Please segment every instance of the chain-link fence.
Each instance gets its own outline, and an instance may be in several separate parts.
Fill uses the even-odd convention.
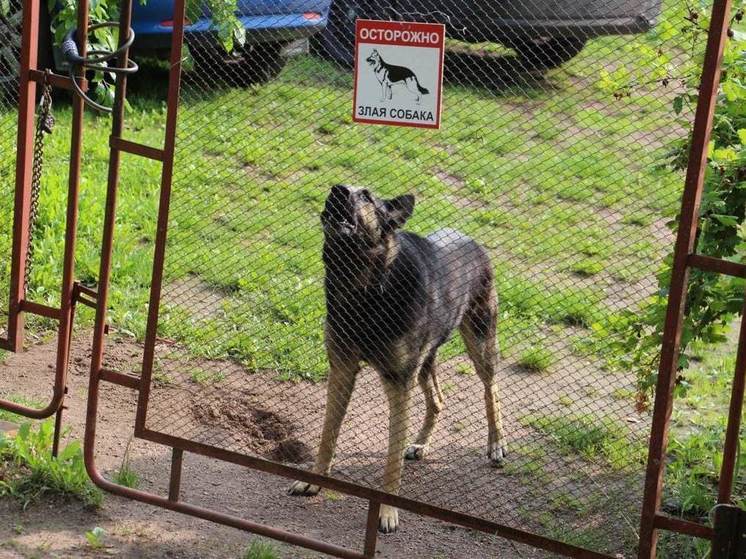
[[[630,554],[636,545],[649,418],[636,410],[636,379],[622,367],[626,350],[616,337],[618,324],[658,290],[657,277],[674,239],[667,223],[677,211],[684,176],[669,158],[689,133],[691,110],[680,97],[699,68],[704,32],[684,4],[644,2],[461,3],[413,1],[383,4],[315,1],[242,6],[247,44],[229,56],[198,20],[185,28],[188,55],[181,93],[163,285],[146,429],[323,473],[333,476],[603,552]],[[354,20],[363,18],[445,23],[447,32],[441,129],[437,130],[364,125],[352,122]],[[143,310],[120,297],[113,302],[113,318],[142,333]],[[147,138],[149,99],[132,94],[133,137]],[[152,225],[154,206],[124,192],[121,203],[137,230],[139,206]],[[140,281],[127,280],[128,295],[145,292],[148,271],[130,261],[126,266]],[[323,511],[329,500],[313,507],[329,527],[339,520]],[[360,71],[377,80],[376,63],[359,60]],[[150,252],[150,232],[128,250]],[[404,99],[410,89],[392,80],[391,95]],[[378,54],[394,66],[396,53],[383,46]],[[416,94],[400,102],[418,107]],[[315,491],[301,484],[295,493]]]
[[[0,65],[0,153],[5,154],[0,160],[0,278],[8,278],[10,274],[10,261],[13,215],[13,195],[15,183],[15,158],[6,155],[15,153],[17,122],[16,100],[18,88],[18,79],[21,38],[22,9],[19,2],[10,2],[0,10]],[[7,324],[7,308],[9,297],[9,284],[5,280],[0,283],[0,338],[5,337]]]

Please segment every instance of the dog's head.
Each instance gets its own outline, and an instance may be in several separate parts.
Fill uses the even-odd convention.
[[[390,265],[397,253],[397,242],[394,234],[395,230],[403,226],[414,210],[414,196],[406,195],[391,199],[380,199],[366,189],[340,185],[335,185],[327,197],[321,216],[325,239],[323,254],[328,273],[335,280],[341,280],[348,285],[366,286],[375,280],[375,276]]]
[[[405,195],[391,199],[381,199],[374,195],[368,189],[336,184],[331,190],[326,200],[324,209],[321,214],[321,220],[327,239],[347,239],[371,247],[377,245],[396,229],[402,227],[413,213],[415,200],[413,195]]]
[[[376,65],[379,61],[380,59],[380,55],[377,50],[378,49],[374,49],[366,60],[367,63],[372,66]]]

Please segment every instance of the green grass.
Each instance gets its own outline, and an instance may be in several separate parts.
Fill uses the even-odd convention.
[[[616,420],[591,414],[571,414],[569,415],[527,415],[520,421],[524,424],[540,431],[549,437],[558,448],[567,453],[576,454],[586,459],[595,461],[602,460],[609,464],[613,469],[641,468],[645,459],[645,444],[639,437],[633,437],[625,425]]]
[[[281,559],[280,551],[278,547],[269,541],[261,539],[253,539],[248,547],[242,556],[242,559]]]
[[[35,424],[25,423],[20,427],[16,436],[9,438],[0,437],[0,497],[10,497],[16,499],[25,507],[44,496],[54,495],[78,499],[88,505],[96,507],[101,504],[103,497],[101,491],[92,484],[85,469],[81,447],[78,441],[69,442],[60,452],[56,459],[51,456],[53,433],[53,420],[48,420]]]
[[[586,327],[612,316],[604,289],[578,285],[576,274],[627,281],[620,270],[634,270],[629,282],[656,270],[664,246],[651,239],[647,225],[655,217],[675,211],[683,177],[657,166],[662,148],[641,149],[629,140],[632,131],[654,134],[671,119],[668,103],[653,90],[620,101],[568,78],[572,75],[596,75],[597,70],[620,55],[611,39],[598,39],[563,70],[554,72],[545,82],[495,92],[461,85],[446,85],[442,128],[439,132],[352,124],[349,112],[350,73],[310,57],[292,59],[278,79],[255,90],[216,89],[197,95],[187,84],[183,92],[165,279],[166,287],[188,282],[220,299],[211,310],[200,309],[189,301],[167,298],[162,307],[159,335],[177,340],[195,357],[234,360],[252,369],[274,369],[285,379],[323,380],[326,369],[323,347],[323,268],[319,255],[322,237],[317,218],[330,184],[341,182],[363,184],[385,197],[411,190],[419,201],[408,229],[424,234],[441,225],[458,228],[490,246],[502,305],[501,348],[509,352],[526,331],[553,324]],[[125,154],[122,169],[110,307],[112,323],[140,338],[144,335],[160,177],[160,165]],[[109,119],[87,115],[77,270],[80,280],[94,282],[97,275],[108,149]],[[64,223],[57,216],[66,191],[64,172],[45,174],[37,257],[32,273],[31,294],[34,301],[56,304]],[[160,147],[165,116],[162,75],[157,74],[131,92],[125,137]],[[66,166],[67,137],[61,132],[48,138],[46,165],[62,169]],[[71,118],[69,106],[55,105],[59,131],[65,132]],[[7,269],[0,263],[0,301],[7,299]],[[12,171],[12,156],[0,159],[0,177]],[[0,200],[8,199],[11,183],[0,179]],[[9,243],[9,229],[0,227],[0,249]],[[464,352],[457,342],[446,350],[449,357]],[[217,381],[197,373],[192,380],[197,383]],[[12,113],[0,111],[0,120],[11,125]],[[83,323],[92,319],[89,309],[80,309]],[[458,177],[457,188],[438,177]],[[617,216],[611,228],[608,215]]]
[[[735,361],[732,354],[735,350],[730,344],[722,348],[710,347],[702,354],[702,361],[695,364],[682,374],[686,380],[686,389],[679,389],[673,414],[665,479],[666,501],[669,507],[686,516],[700,517],[708,513],[716,501],[718,480],[722,463],[726,421]],[[746,507],[746,478],[742,466],[745,452],[742,444],[739,450],[732,501],[742,507]]]
[[[530,371],[542,373],[547,372],[553,364],[555,359],[554,354],[548,349],[541,347],[532,347],[522,352],[518,360],[518,364],[522,367]]]
[[[205,385],[219,383],[225,379],[224,373],[220,371],[210,371],[199,368],[192,368],[187,370],[190,380],[195,383],[201,385]]]
[[[137,488],[140,481],[140,476],[130,467],[130,450],[133,438],[130,438],[125,449],[124,455],[119,469],[116,470],[113,475],[113,481],[118,484],[130,488]]]

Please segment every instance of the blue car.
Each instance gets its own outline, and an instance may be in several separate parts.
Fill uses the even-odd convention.
[[[291,42],[309,37],[325,28],[332,0],[238,0],[236,16],[246,31],[246,44],[229,54],[218,42],[208,8],[204,9],[200,18],[189,22],[185,28],[185,41],[192,55],[198,74],[208,78],[222,78],[237,85],[245,85],[270,80],[279,73],[285,62],[284,50]],[[152,54],[163,58],[169,53],[173,26],[173,0],[148,0],[145,4],[134,2],[132,27],[137,35],[132,54]]]
[[[326,27],[332,0],[238,0],[236,16],[246,31],[246,44],[229,54],[220,46],[208,9],[203,10],[201,17],[189,22],[185,29],[185,41],[193,56],[197,73],[206,79],[219,78],[236,85],[245,85],[269,80],[279,73],[285,62],[285,48],[294,41],[312,36]],[[169,55],[173,26],[173,12],[174,0],[133,0],[133,26],[136,38],[132,51],[133,57],[152,56],[164,58]],[[21,0],[11,0],[5,3],[0,0],[0,95],[13,95],[17,89],[19,55],[21,35]],[[59,50],[52,48],[49,11],[42,10],[40,25],[45,32],[40,33],[39,67],[63,66]],[[44,8],[48,2],[42,2]]]

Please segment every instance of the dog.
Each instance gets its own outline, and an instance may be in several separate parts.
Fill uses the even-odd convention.
[[[488,432],[487,455],[495,465],[502,465],[507,452],[503,431],[496,379],[498,352],[496,338],[498,304],[491,263],[485,249],[468,237],[448,228],[424,237],[400,229],[413,213],[415,201],[411,194],[391,199],[380,199],[366,189],[337,185],[330,190],[321,217],[324,234],[322,257],[324,263],[326,304],[325,345],[330,366],[323,431],[314,472],[329,475],[337,439],[362,362],[366,362],[379,373],[389,403],[389,441],[382,488],[393,495],[399,492],[404,458],[418,461],[425,457],[444,399],[436,374],[436,355],[438,350],[458,327],[477,373],[484,384]],[[424,422],[414,442],[407,446],[408,411],[411,395],[417,382],[424,392],[426,407]],[[396,532],[399,524],[397,508],[382,504],[379,516],[379,530],[384,533]],[[287,491],[292,495],[316,495],[321,487],[296,480]]]
[[[421,86],[415,73],[409,68],[386,63],[375,48],[366,60],[369,65],[373,67],[374,73],[382,88],[381,101],[391,100],[393,97],[392,85],[402,83],[415,96],[415,100],[418,104],[421,99],[421,95],[429,94],[429,90]]]

